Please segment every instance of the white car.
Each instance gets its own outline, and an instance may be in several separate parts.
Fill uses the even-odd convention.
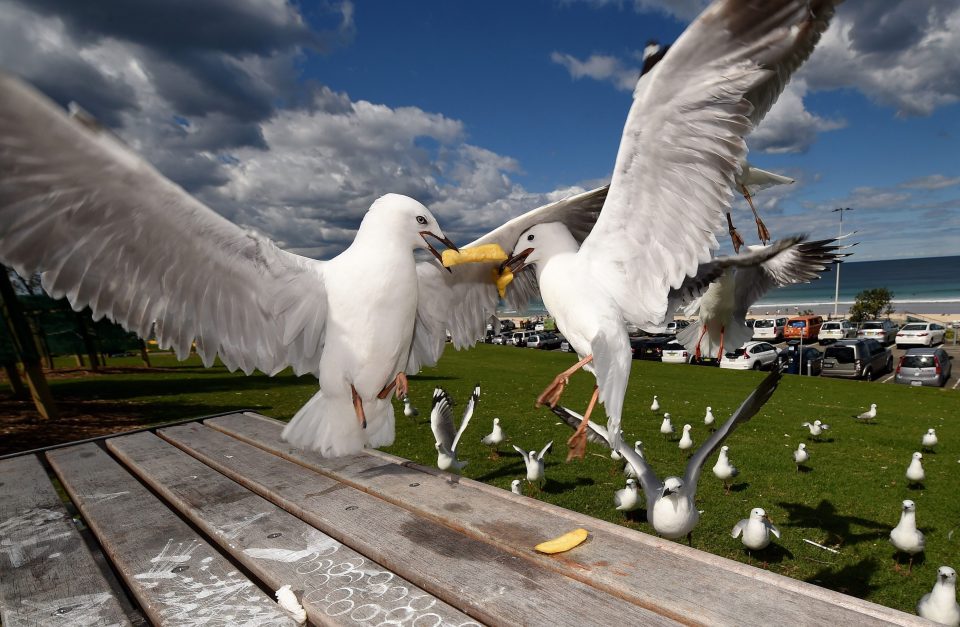
[[[671,342],[664,346],[662,350],[661,359],[662,363],[675,363],[684,364],[689,362],[691,353],[682,345],[675,342]]]
[[[946,330],[944,326],[936,323],[908,323],[897,332],[895,340],[898,348],[909,345],[931,346],[943,342]]]
[[[870,320],[862,323],[857,333],[857,338],[867,338],[874,339],[883,344],[888,344],[895,341],[898,330],[897,326],[888,320]]]
[[[826,340],[837,340],[855,338],[857,334],[857,329],[852,323],[846,320],[841,320],[837,321],[827,321],[822,324],[819,334],[819,340],[820,344],[824,344]]]
[[[724,355],[720,363],[720,368],[743,370],[758,370],[773,367],[778,359],[778,352],[776,348],[767,342],[748,342],[734,352],[729,352]]]
[[[783,335],[787,320],[787,317],[774,317],[772,318],[759,318],[755,320],[753,327],[753,338],[760,339],[778,341],[783,339]]]

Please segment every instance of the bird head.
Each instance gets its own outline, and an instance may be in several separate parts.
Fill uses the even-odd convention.
[[[627,488],[632,488],[636,487],[636,480],[632,478],[627,478],[626,483]]]
[[[902,508],[904,512],[908,512],[915,511],[916,507],[914,501],[907,499],[909,500],[904,500],[902,504]]]
[[[938,570],[938,580],[947,583],[956,583],[957,575],[956,571],[952,568],[948,566],[941,566]]]
[[[683,431],[685,432],[689,432],[692,428],[692,425],[688,424],[685,424],[683,427]]]
[[[928,435],[935,435],[935,429],[931,428],[927,430]]]
[[[730,448],[726,445],[725,445],[721,447],[721,452],[727,452],[729,449]]]
[[[579,249],[579,245],[566,226],[559,222],[550,222],[535,225],[521,234],[513,249],[513,255],[501,264],[500,271],[508,267],[515,275],[525,267],[548,261],[555,254],[567,252],[575,252]]]
[[[819,420],[815,420],[814,423],[815,426],[819,426],[823,423],[818,419]]]
[[[664,497],[677,493],[684,485],[682,480],[678,477],[667,477],[662,486],[661,496]]]
[[[806,444],[804,443],[800,443],[798,448],[801,450],[803,450],[806,448]]]
[[[914,452],[912,457],[913,457],[914,460],[919,460],[923,458],[922,453],[918,452]]]
[[[396,237],[409,241],[412,249],[426,249],[442,262],[442,255],[427,238],[433,238],[448,248],[458,250],[451,240],[445,236],[436,219],[424,205],[409,197],[397,194],[386,194],[375,201],[365,217],[361,229],[370,220],[386,229]]]
[[[766,513],[764,509],[760,508],[753,508],[750,513],[750,518],[756,520],[769,520]]]
[[[496,416],[493,420],[493,424],[495,425],[499,425],[500,421],[501,420],[497,417]]]

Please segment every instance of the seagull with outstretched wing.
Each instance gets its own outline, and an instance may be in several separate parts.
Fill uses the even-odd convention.
[[[470,422],[480,395],[480,387],[478,383],[471,394],[464,411],[459,427],[455,427],[452,415],[452,401],[446,391],[441,388],[434,388],[431,416],[431,427],[435,440],[435,447],[438,453],[437,465],[442,470],[452,470],[458,472],[468,463],[457,458],[457,450],[462,434]]]
[[[532,450],[528,452],[523,450],[514,444],[513,447],[522,457],[526,467],[526,477],[527,481],[541,487],[545,479],[545,468],[544,457],[552,448],[553,441],[549,441],[539,452]]]
[[[801,236],[780,241],[762,250],[711,260],[731,197],[740,162],[746,153],[745,137],[760,119],[755,114],[759,107],[765,114],[794,69],[809,55],[811,30],[821,29],[833,12],[833,2],[719,0],[711,4],[682,34],[667,54],[638,84],[626,122],[607,197],[595,226],[581,244],[562,223],[539,223],[521,234],[504,266],[516,274],[528,266],[534,268],[542,300],[581,360],[557,376],[538,398],[538,404],[556,405],[571,375],[582,367],[593,372],[598,383],[583,415],[588,419],[598,400],[605,406],[610,447],[616,447],[631,358],[626,322],[644,328],[661,326],[673,300],[672,290],[680,289],[691,276],[702,289],[719,276],[722,265],[756,265],[805,240]],[[571,456],[583,456],[586,423],[569,440]],[[710,263],[711,273],[701,273],[701,265]]]

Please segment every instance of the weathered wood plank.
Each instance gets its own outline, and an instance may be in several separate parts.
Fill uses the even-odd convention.
[[[47,456],[61,481],[113,563],[151,621],[158,625],[278,625],[291,626],[295,624],[270,598],[181,520],[97,445],[91,443],[48,452]]]
[[[196,424],[157,431],[160,435],[206,463],[330,535],[483,622],[496,625],[541,624],[570,625],[597,624],[675,624],[671,620],[597,590],[581,582],[540,567],[489,544],[461,534],[457,531],[336,481],[219,432]]]
[[[0,461],[0,622],[7,627],[23,625],[125,625],[130,624],[113,591],[98,567],[53,487],[40,461],[33,454]]]
[[[378,452],[368,452],[343,458],[327,459],[294,449],[279,439],[283,423],[253,414],[237,414],[205,421],[207,425],[434,520],[463,530],[466,534],[491,543],[520,556],[574,577],[665,615],[712,624],[743,624],[744,618],[785,620],[798,625],[821,624],[837,621],[853,624],[925,624],[918,617],[756,568],[488,486]],[[593,534],[593,542],[560,558],[535,554],[529,547],[575,526],[587,527]]]
[[[362,556],[151,433],[141,433],[107,440],[107,447],[129,468],[258,577],[275,590],[288,583],[302,600],[311,622],[326,625],[375,625],[392,620],[422,624],[479,625],[464,614]]]

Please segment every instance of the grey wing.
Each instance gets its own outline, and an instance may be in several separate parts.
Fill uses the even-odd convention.
[[[543,460],[544,456],[552,450],[553,441],[551,441],[543,447],[539,452],[537,456],[537,460]]]
[[[39,271],[44,289],[55,298],[65,297],[76,310],[89,306],[95,318],[107,317],[145,338],[154,328],[161,347],[172,347],[180,359],[187,357],[193,344],[206,365],[211,365],[218,354],[228,368],[272,374],[291,364],[297,373],[317,372],[323,345],[327,304],[322,263],[279,250],[270,240],[230,223],[170,181],[118,139],[83,114],[73,118],[22,81],[0,72],[0,254],[0,261],[27,276]]]
[[[773,370],[745,400],[723,425],[718,428],[693,455],[687,464],[683,480],[686,486],[696,486],[703,465],[706,461],[733,431],[738,425],[751,419],[763,406],[770,398],[777,387],[782,375],[778,370]]]
[[[746,527],[749,521],[748,519],[742,519],[736,523],[731,532],[731,537],[735,538],[739,537]]]
[[[775,537],[779,539],[781,536],[781,534],[779,530],[773,523],[767,522],[767,526],[769,530]]]
[[[648,508],[652,507],[659,495],[659,491],[662,485],[656,474],[648,463],[631,448],[626,445],[621,438],[617,438],[617,449],[622,456],[633,469],[644,491],[645,496]]]
[[[452,450],[456,451],[461,437],[467,426],[470,422],[476,406],[479,400],[480,394],[480,387],[477,383],[466,405],[462,419],[459,428],[453,441]]]
[[[435,438],[435,441],[445,447],[448,451],[452,451],[455,434],[452,415],[452,409],[450,399],[446,391],[441,388],[435,388],[433,396],[431,415],[431,428]]]
[[[563,420],[571,428],[576,429],[582,421],[583,416],[563,406],[558,405],[551,408],[552,412]],[[588,441],[594,443],[608,445],[607,430],[603,427],[592,421],[588,421],[586,435]]]

